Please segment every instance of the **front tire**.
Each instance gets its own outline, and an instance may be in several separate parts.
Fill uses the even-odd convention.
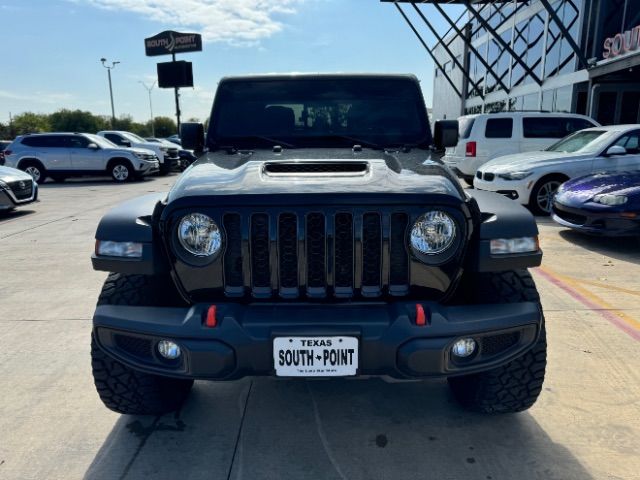
[[[100,398],[106,407],[121,414],[152,415],[161,414],[177,410],[186,399],[193,385],[193,380],[176,379],[149,374],[132,369],[110,356],[102,350],[92,334],[91,345],[91,363],[95,386]],[[170,278],[135,275],[110,274],[105,283],[97,305],[162,306],[179,306],[184,304],[173,287]]]
[[[566,181],[566,178],[558,175],[553,175],[544,177],[537,182],[532,189],[529,204],[529,208],[534,214],[546,216],[550,215],[552,208],[552,202],[555,194],[560,185]]]
[[[133,170],[128,162],[120,161],[115,161],[110,165],[109,169],[111,176],[113,180],[119,183],[123,183],[133,178]]]
[[[471,410],[483,413],[513,413],[523,411],[531,407],[536,401],[542,389],[545,374],[547,348],[545,327],[543,317],[540,335],[535,345],[523,355],[500,367],[475,374],[448,378],[448,382],[455,398],[465,407]],[[473,290],[471,301],[478,303],[492,303],[541,302],[533,279],[527,271],[509,271],[475,275],[469,285]]]

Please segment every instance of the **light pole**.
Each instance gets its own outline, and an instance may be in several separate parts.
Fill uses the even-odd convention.
[[[152,107],[152,100],[151,93],[156,83],[156,81],[154,81],[152,85],[149,87],[145,82],[139,81],[148,92],[149,100],[150,113],[151,119],[152,137],[155,137],[155,132],[154,117]]]
[[[115,61],[111,63],[111,67],[106,64],[107,60],[106,58],[101,58],[101,62],[103,66],[108,70],[108,78],[110,95],[112,115],[112,128],[114,128],[116,119],[115,117],[115,113],[113,95],[111,75],[111,70],[115,68],[116,65],[120,63],[119,61]]]

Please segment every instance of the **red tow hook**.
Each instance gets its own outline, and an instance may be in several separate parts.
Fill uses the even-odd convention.
[[[216,311],[216,307],[215,305],[211,305],[208,309],[205,321],[205,326],[211,328],[215,328],[217,325]]]
[[[421,304],[416,304],[416,315],[415,322],[417,326],[425,326],[428,324],[427,319],[424,308]]]

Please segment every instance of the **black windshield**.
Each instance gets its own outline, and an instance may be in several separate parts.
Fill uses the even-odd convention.
[[[211,118],[208,140],[210,150],[222,147],[251,148],[266,148],[264,138],[296,147],[350,147],[357,143],[367,146],[378,146],[383,147],[405,145],[429,146],[431,138],[423,99],[417,81],[408,78],[362,77],[327,77],[303,78],[294,76],[286,79],[248,79],[223,81],[219,86]]]

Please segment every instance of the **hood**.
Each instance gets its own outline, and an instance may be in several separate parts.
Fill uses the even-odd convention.
[[[126,150],[134,153],[139,154],[156,155],[155,154],[154,150],[144,147],[146,148],[131,147],[133,148],[124,149]]]
[[[429,151],[415,149],[407,153],[399,152],[387,152],[365,149],[361,152],[354,152],[350,149],[325,149],[309,149],[285,150],[281,153],[275,153],[270,150],[229,153],[221,151],[206,154],[184,172],[169,193],[168,202],[187,196],[223,195],[332,194],[380,194],[384,193],[441,194],[453,196],[459,199],[464,198],[464,193],[449,169],[439,162],[431,160]]]
[[[562,185],[561,189],[556,196],[557,200],[563,203],[584,203],[590,201],[595,195],[602,194],[626,195],[629,199],[628,204],[632,201],[636,203],[640,203],[640,171],[631,171],[612,174],[602,173],[580,177],[566,182]]]
[[[547,166],[564,163],[568,161],[583,160],[592,158],[592,154],[574,153],[567,153],[544,151],[532,151],[499,157],[491,160],[479,169],[484,172],[486,171],[495,173],[510,172],[524,170],[534,169],[538,167]]]
[[[28,174],[20,170],[13,168],[4,166],[0,166],[0,181],[7,183],[8,182],[19,181],[32,180],[32,177]]]

